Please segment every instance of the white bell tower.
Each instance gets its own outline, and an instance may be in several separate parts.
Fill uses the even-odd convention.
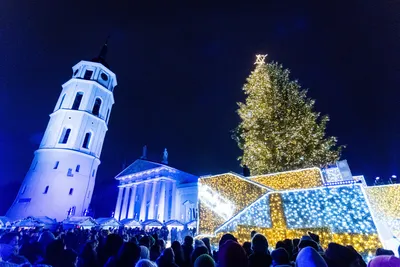
[[[62,221],[69,216],[84,216],[89,206],[92,197],[97,171],[100,164],[100,156],[112,107],[114,103],[113,91],[117,83],[115,74],[110,70],[105,58],[107,51],[107,42],[103,47],[98,57],[90,61],[81,61],[72,68],[73,74],[71,79],[62,85],[62,90],[54,110],[50,115],[50,119],[39,148],[34,154],[34,158],[13,204],[6,214],[10,219],[19,219],[29,216],[46,216]]]

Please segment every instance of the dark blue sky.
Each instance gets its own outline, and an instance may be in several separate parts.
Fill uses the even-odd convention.
[[[109,192],[107,214],[115,205],[115,191],[112,178],[120,171],[123,160],[130,163],[140,156],[143,144],[147,144],[150,158],[156,161],[161,160],[163,148],[168,147],[171,165],[197,175],[240,170],[236,157],[241,154],[228,132],[237,125],[236,102],[243,100],[242,85],[252,69],[256,53],[269,53],[269,60],[276,60],[292,70],[292,77],[298,79],[316,101],[317,110],[332,117],[327,132],[338,137],[340,144],[347,144],[343,157],[347,159],[354,174],[365,174],[368,178],[398,174],[398,154],[400,135],[398,106],[400,94],[399,19],[400,1],[314,1],[276,0],[261,4],[244,5],[182,6],[176,4],[143,6],[125,1],[23,1],[0,1],[0,91],[0,111],[3,121],[0,131],[0,200],[0,213],[4,213],[16,193],[32,159],[61,90],[61,86],[72,74],[71,67],[82,59],[89,59],[97,54],[107,35],[111,34],[108,59],[112,70],[117,74],[119,84],[115,91],[115,101],[103,150],[94,199],[95,207],[99,202],[99,192]]]

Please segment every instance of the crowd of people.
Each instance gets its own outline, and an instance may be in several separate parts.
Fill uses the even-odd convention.
[[[170,240],[171,242],[176,241],[183,242],[183,238],[186,236],[190,236],[194,237],[196,234],[196,228],[190,228],[184,227],[181,229],[176,228],[178,227],[172,227],[170,231],[164,224],[164,226],[160,228],[156,227],[144,229],[139,227],[133,228],[128,228],[126,231],[128,235],[133,236],[142,236],[147,235],[156,236],[161,239],[165,241]]]
[[[327,248],[323,249],[318,236],[312,233],[295,240],[286,239],[276,243],[273,250],[265,236],[254,231],[249,236],[249,242],[239,244],[236,238],[230,234],[223,235],[213,250],[209,238],[195,239],[191,235],[185,236],[182,243],[176,240],[167,248],[165,239],[167,235],[165,229],[152,229],[146,230],[121,228],[114,230],[77,229],[49,231],[36,229],[26,230],[17,229],[0,232],[0,266],[16,266],[27,267],[32,266],[43,267],[47,266],[58,267],[213,267],[295,267],[366,267],[367,264],[359,253],[350,246],[344,246],[334,243],[330,243]],[[377,248],[375,257],[367,263],[369,267],[400,266],[400,259],[394,256],[393,251]]]

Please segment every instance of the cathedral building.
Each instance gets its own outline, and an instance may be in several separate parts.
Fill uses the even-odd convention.
[[[100,156],[104,140],[108,127],[109,118],[114,101],[113,91],[117,84],[116,76],[111,70],[105,59],[107,51],[107,44],[105,44],[98,57],[90,61],[81,61],[72,68],[72,78],[62,85],[62,90],[54,109],[50,116],[49,122],[38,150],[35,151],[33,160],[14,202],[8,211],[7,216],[12,219],[19,219],[29,216],[47,216],[61,221],[70,216],[79,216],[86,215],[92,196],[97,172],[100,162]]]
[[[162,163],[153,162],[146,159],[146,147],[144,147],[143,156],[134,162],[114,178],[119,181],[119,192],[114,217],[118,220],[131,219],[144,222],[150,220],[157,220],[161,222],[173,220],[177,220],[183,223],[187,223],[197,219],[197,183],[198,177],[184,172],[168,166],[168,153],[165,149]]]

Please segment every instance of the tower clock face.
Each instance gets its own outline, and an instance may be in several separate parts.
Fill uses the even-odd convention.
[[[101,73],[101,78],[105,81],[109,80],[108,79],[108,76],[104,73]]]

